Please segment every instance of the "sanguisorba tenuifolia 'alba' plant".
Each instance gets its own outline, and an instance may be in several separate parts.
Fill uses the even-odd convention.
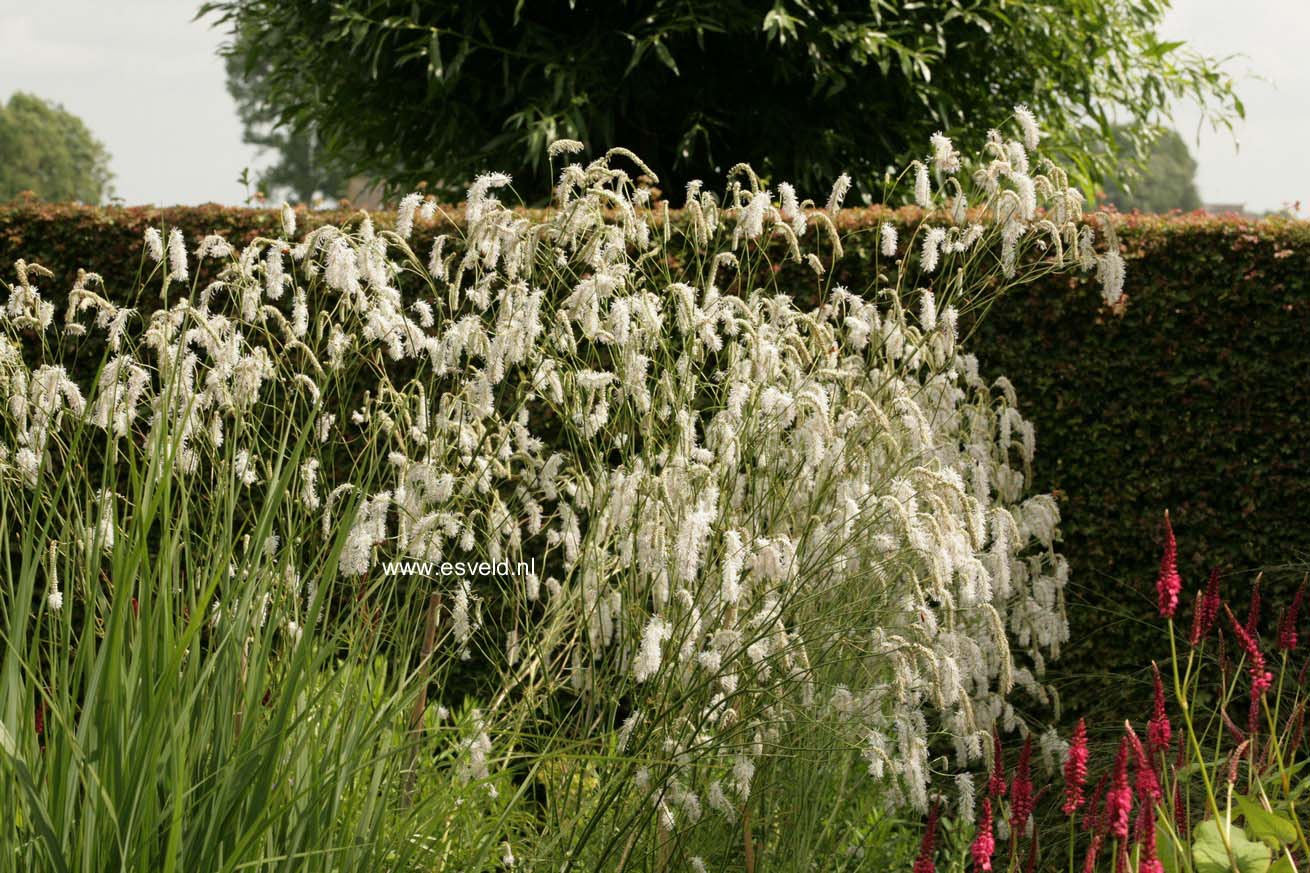
[[[937,781],[990,753],[992,733],[1017,721],[1006,697],[1016,685],[1043,701],[1042,666],[1066,638],[1054,500],[1024,493],[1035,440],[1005,379],[989,383],[958,345],[961,314],[1042,271],[1098,268],[1110,300],[1123,283],[1117,244],[1098,254],[1078,196],[1059,169],[1036,156],[1037,124],[1021,108],[1018,141],[995,134],[972,161],[938,135],[931,155],[906,170],[925,220],[900,238],[890,223],[879,230],[880,272],[855,294],[828,279],[843,243],[833,221],[850,184],[840,179],[823,208],[736,166],[719,196],[693,183],[679,214],[651,196],[651,171],[624,149],[562,168],[551,209],[537,219],[499,202],[509,177],[485,174],[470,186],[461,231],[414,252],[410,232],[436,208],[416,194],[402,200],[393,230],[378,230],[368,216],[296,235],[296,213],[284,210],[281,233],[236,250],[217,235],[188,245],[176,229],[147,233],[142,286],[128,297],[81,273],[61,320],[35,287],[49,272],[21,262],[4,311],[0,371],[8,399],[0,423],[0,508],[8,531],[2,719],[5,866],[27,869],[469,869],[550,862],[552,867],[678,869],[793,859],[849,847],[826,822],[856,795],[924,811]],[[394,574],[405,561],[526,562],[510,579]],[[486,693],[453,714],[421,699],[457,665],[483,676]],[[95,384],[77,386],[60,363],[94,330],[108,347]],[[801,308],[777,286],[778,257],[812,269],[817,308]],[[195,262],[221,263],[218,281],[200,287]],[[440,615],[433,648],[422,647],[426,615]],[[582,146],[562,140],[550,158],[567,161]]]

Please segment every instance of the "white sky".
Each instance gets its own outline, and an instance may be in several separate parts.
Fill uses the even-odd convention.
[[[243,144],[232,101],[225,89],[223,64],[214,52],[222,35],[192,18],[198,4],[187,0],[0,0],[0,100],[21,89],[58,101],[85,121],[111,152],[117,194],[129,203],[238,203],[245,190],[236,180],[243,168],[259,164],[255,149]],[[1240,92],[1247,106],[1247,120],[1238,127],[1239,150],[1230,135],[1201,129],[1197,143],[1196,110],[1180,106],[1177,124],[1199,161],[1198,183],[1205,202],[1241,202],[1254,212],[1277,208],[1298,200],[1310,206],[1310,161],[1303,157],[1310,143],[1310,63],[1306,63],[1306,44],[1310,37],[1310,0],[1177,0],[1163,31],[1167,38],[1184,39],[1212,55],[1246,55],[1233,60],[1232,70],[1246,77]]]
[[[1245,203],[1248,210],[1256,212],[1281,208],[1299,200],[1303,216],[1310,205],[1310,160],[1305,159],[1310,146],[1310,67],[1306,53],[1310,35],[1310,0],[1176,0],[1161,31],[1166,39],[1184,39],[1201,52],[1214,56],[1242,55],[1231,60],[1230,70],[1240,78],[1238,92],[1246,107],[1246,120],[1236,127],[1236,140],[1226,132],[1213,132],[1207,127],[1197,128],[1199,113],[1192,107],[1179,107],[1174,116],[1177,126],[1199,163],[1197,179],[1202,199],[1207,202]]]
[[[58,102],[82,119],[106,145],[112,157],[116,193],[128,203],[195,204],[206,202],[240,203],[246,191],[236,180],[244,167],[256,165],[256,150],[244,144],[234,105],[226,90],[223,61],[214,53],[222,37],[206,23],[191,21],[200,3],[186,0],[0,0],[0,100],[21,89]]]

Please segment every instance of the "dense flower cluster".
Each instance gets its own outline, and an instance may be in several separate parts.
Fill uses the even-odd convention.
[[[181,232],[152,230],[144,240],[167,305],[146,316],[97,291],[90,273],[71,292],[63,329],[69,336],[102,331],[111,354],[96,384],[82,388],[55,362],[29,366],[21,335],[57,330],[34,282],[47,273],[20,262],[0,335],[0,378],[9,393],[0,431],[0,478],[37,494],[69,463],[67,434],[86,424],[102,433],[104,453],[145,451],[153,475],[177,477],[197,494],[236,489],[257,509],[288,464],[290,501],[230,578],[280,580],[258,606],[264,618],[299,641],[317,584],[376,575],[384,559],[522,561],[535,568],[506,595],[469,578],[443,581],[455,650],[607,700],[633,695],[622,738],[632,752],[666,762],[648,773],[661,828],[694,827],[706,807],[729,820],[749,798],[755,769],[800,715],[824,718],[863,750],[869,773],[885,782],[889,803],[929,809],[931,741],[947,736],[961,765],[979,761],[994,736],[1018,723],[1007,697],[1016,685],[1044,702],[1043,665],[1068,637],[1062,602],[1068,567],[1054,549],[1059,512],[1051,496],[1025,494],[1035,440],[1007,380],[988,381],[958,342],[960,309],[976,291],[962,267],[976,249],[998,243],[1000,270],[1093,268],[1121,279],[1116,245],[1099,255],[1078,194],[1059,169],[1036,159],[1037,125],[1020,112],[1023,142],[993,134],[980,161],[966,162],[946,137],[934,136],[932,160],[915,164],[915,198],[933,210],[920,232],[918,274],[893,229],[882,229],[882,252],[902,256],[892,280],[863,295],[826,283],[821,306],[806,312],[758,278],[762,245],[776,235],[823,283],[828,261],[800,247],[808,235],[835,257],[842,246],[831,219],[850,183],[840,179],[822,210],[783,183],[773,192],[740,166],[722,197],[689,185],[682,226],[620,164],[655,175],[625,149],[561,169],[551,214],[534,221],[499,201],[509,177],[487,173],[469,187],[462,238],[439,237],[428,254],[413,252],[406,238],[435,208],[417,194],[402,199],[394,231],[378,231],[369,217],[295,237],[295,212],[282,211],[282,234],[235,250],[218,236],[201,241],[193,256],[222,262],[218,282],[188,288],[189,258]],[[78,543],[90,567],[136,510],[110,485],[86,506]],[[467,780],[485,780],[496,757],[494,723],[480,724],[463,749]],[[515,641],[498,652],[484,633],[483,603],[504,596]],[[1017,826],[1031,813],[1032,785],[1026,774],[1011,789]],[[376,457],[381,473],[363,482],[352,470]],[[50,607],[63,602],[52,576]]]

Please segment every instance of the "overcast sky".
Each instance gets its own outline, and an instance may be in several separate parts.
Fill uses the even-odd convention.
[[[0,100],[19,89],[58,101],[85,120],[111,151],[117,194],[129,203],[239,203],[246,193],[237,180],[243,168],[260,163],[255,150],[243,144],[232,101],[225,90],[223,65],[214,52],[223,36],[192,17],[198,3],[177,0],[0,0]],[[1238,55],[1231,69],[1247,77],[1240,92],[1247,106],[1247,120],[1238,127],[1239,149],[1229,134],[1196,129],[1197,112],[1181,106],[1175,118],[1199,163],[1198,182],[1204,201],[1243,203],[1253,211],[1276,209],[1296,200],[1310,205],[1310,161],[1303,157],[1310,139],[1310,67],[1306,55],[1310,31],[1310,2],[1304,0],[1177,0],[1163,30],[1166,38],[1185,39],[1211,55]]]

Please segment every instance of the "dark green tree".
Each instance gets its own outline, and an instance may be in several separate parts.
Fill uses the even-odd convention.
[[[1123,211],[1139,210],[1145,212],[1163,213],[1175,209],[1187,211],[1198,209],[1202,206],[1195,182],[1195,174],[1198,166],[1181,135],[1170,129],[1151,144],[1145,154],[1139,154],[1137,163],[1124,163],[1127,172],[1106,179],[1104,200]],[[1134,148],[1125,130],[1118,131],[1120,148],[1127,153]]]
[[[30,191],[41,198],[53,201],[73,200],[93,204],[100,203],[112,193],[112,178],[107,150],[79,118],[57,104],[28,93],[15,92],[6,104],[0,104],[0,200],[10,200],[23,191]]]
[[[1213,61],[1156,34],[1169,0],[551,0],[414,2],[405,0],[213,0],[200,12],[233,33],[226,50],[246,75],[262,68],[253,88],[271,115],[295,131],[316,130],[327,153],[351,172],[406,189],[426,180],[439,191],[457,192],[474,173],[495,169],[513,172],[523,192],[545,191],[549,171],[544,147],[560,136],[579,139],[596,151],[618,144],[634,149],[662,174],[665,190],[676,191],[690,178],[718,179],[731,164],[744,159],[761,172],[817,192],[846,170],[869,190],[891,165],[926,150],[929,134],[939,129],[974,145],[1018,103],[1028,103],[1050,133],[1049,144],[1079,167],[1085,180],[1100,179],[1116,159],[1112,120],[1127,116],[1136,142],[1159,133],[1171,102],[1182,95],[1197,99],[1220,125],[1242,112],[1230,79]]]
[[[309,204],[317,196],[336,198],[344,194],[348,177],[339,170],[321,147],[315,124],[311,121],[298,125],[283,123],[278,112],[265,99],[269,67],[265,58],[236,52],[226,54],[227,88],[235,102],[242,125],[244,142],[259,147],[262,154],[272,157],[274,161],[258,172],[255,182],[268,197]]]

